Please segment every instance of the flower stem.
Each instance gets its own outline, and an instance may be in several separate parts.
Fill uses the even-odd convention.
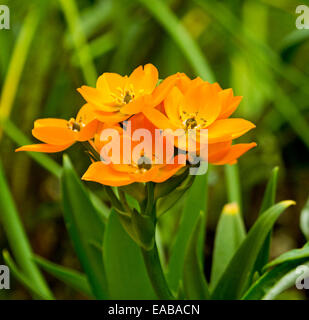
[[[105,191],[109,198],[113,206],[117,209],[123,211],[123,207],[121,203],[115,194],[113,190],[110,186],[105,185],[103,186],[105,190]]]
[[[154,290],[157,295],[159,299],[166,300],[171,300],[175,299],[171,292],[169,288],[163,272],[158,253],[157,247],[155,243],[153,248],[148,251],[142,248],[141,249],[145,264],[148,274]]]

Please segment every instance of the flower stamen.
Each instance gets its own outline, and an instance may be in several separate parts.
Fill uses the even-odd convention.
[[[75,121],[77,120],[73,119],[75,118],[71,118],[68,122],[68,128],[75,132],[79,132],[81,130],[81,126],[83,126],[85,125],[80,122],[79,123]]]

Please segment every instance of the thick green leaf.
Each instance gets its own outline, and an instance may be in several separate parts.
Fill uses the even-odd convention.
[[[70,287],[84,294],[89,297],[92,297],[93,295],[86,276],[83,274],[75,270],[67,268],[57,264],[51,262],[39,256],[35,256],[34,259],[38,265],[44,269],[47,272],[52,275],[59,280],[62,281]]]
[[[309,240],[309,197],[304,207],[301,212],[300,219],[300,227],[308,242]]]
[[[309,268],[308,258],[303,258],[301,259],[292,260],[288,263],[284,263],[276,266],[274,268],[267,272],[252,285],[242,298],[244,300],[271,300],[281,293],[285,290],[294,285],[299,275],[296,271],[296,269],[300,264],[304,264]]]
[[[181,279],[184,266],[185,254],[184,248],[187,247],[190,237],[194,230],[195,222],[200,213],[201,212],[205,213],[206,207],[207,180],[207,176],[201,175],[196,177],[193,184],[189,190],[177,235],[173,246],[172,247],[170,261],[168,267],[167,279],[171,290],[177,292],[179,286],[179,282]],[[204,214],[203,218],[201,222],[203,225],[200,229],[204,231],[205,227],[206,214]],[[198,241],[202,242],[204,241],[200,240]]]
[[[230,261],[236,251],[239,247],[242,242],[245,238],[246,234],[245,229],[242,218],[241,218],[238,205],[235,203],[225,205],[220,216],[216,231],[214,246],[213,259],[211,273],[211,287],[214,288],[219,280]]]
[[[183,285],[185,294],[188,299],[195,300],[204,300],[210,298],[207,282],[204,275],[203,271],[203,267],[201,262],[199,258],[198,248],[200,231],[202,224],[203,213],[196,218],[193,234],[192,232],[186,251],[184,263],[183,280]]]
[[[86,274],[94,296],[98,299],[106,299],[108,295],[107,285],[101,251],[103,241],[104,229],[103,219],[94,206],[90,198],[88,193],[77,176],[68,157],[64,155],[64,166],[62,178],[62,193],[63,199],[64,217],[68,231],[72,240],[74,247],[82,266]]]
[[[214,290],[212,297],[214,299],[239,299],[248,287],[257,256],[269,232],[282,212],[288,207],[295,203],[292,201],[283,201],[273,206],[262,214],[250,230],[246,238],[234,255],[231,261],[227,267]]]
[[[278,173],[279,168],[275,167],[272,172],[272,174],[268,182],[264,195],[260,211],[259,215],[260,214],[261,214],[275,204],[275,200],[277,187]],[[267,237],[262,248],[261,249],[258,257],[256,263],[254,270],[260,273],[261,273],[262,269],[267,263],[269,259],[270,246],[271,242],[271,232],[270,232]]]
[[[109,287],[110,299],[156,299],[156,296],[153,290],[145,267],[140,249],[137,245],[126,232],[119,221],[119,218],[116,212],[112,211],[107,223],[104,238],[104,243],[103,258]]]

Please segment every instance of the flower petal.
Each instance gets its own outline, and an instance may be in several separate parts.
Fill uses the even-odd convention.
[[[190,113],[198,113],[198,117],[203,119],[207,121],[208,126],[215,121],[219,114],[221,110],[221,106],[218,94],[216,90],[216,86],[210,84],[206,82],[201,82],[202,80],[195,79],[190,87],[187,91],[185,95],[185,99],[186,103],[185,110]]]
[[[185,166],[183,164],[179,164],[177,163],[177,159],[175,159],[175,164],[168,164],[160,168],[157,175],[153,177],[152,177],[151,181],[158,183],[164,182],[165,181],[171,177],[183,167]]]
[[[109,124],[114,124],[125,120],[129,118],[130,115],[125,115],[119,112],[106,112],[98,110],[95,110],[95,112],[96,116],[99,121],[105,122]]]
[[[169,93],[172,87],[176,85],[181,91],[182,92],[181,88],[186,86],[190,81],[190,80],[185,74],[181,73],[177,73],[177,74],[172,75],[163,80],[155,89],[152,95],[152,106],[156,106],[160,104],[166,97]]]
[[[224,119],[216,120],[212,125],[208,127],[208,143],[214,143],[221,142],[237,138],[255,127],[255,126],[252,122],[239,118],[233,118],[231,119]],[[202,137],[202,132],[201,135]]]
[[[112,169],[112,167],[100,161],[91,164],[83,176],[82,179],[88,181],[92,181],[100,183],[104,185],[115,186],[120,186],[127,185],[133,182],[129,175],[126,173],[122,173]]]
[[[93,138],[97,131],[99,125],[99,121],[95,119],[85,125],[78,133],[77,138],[78,141],[87,141]]]
[[[182,123],[181,123],[179,110],[180,110],[181,105],[184,105],[184,97],[180,90],[176,87],[173,87],[173,88],[167,97],[164,102],[165,111],[167,116],[174,124],[179,126],[182,127]]]
[[[119,88],[124,89],[124,88],[128,81],[128,77],[126,76],[122,76],[116,73],[104,73],[102,76],[106,81],[111,92],[112,91],[114,93],[119,93],[118,87]]]
[[[43,119],[39,119],[34,122],[34,128],[45,127],[55,127],[64,128],[68,128],[68,121],[63,119],[53,118],[45,118]]]
[[[62,151],[70,147],[73,144],[61,145],[41,144],[33,144],[31,145],[27,145],[16,149],[15,152],[24,151],[39,152],[50,153],[54,153]]]
[[[150,96],[142,96],[133,100],[127,104],[125,104],[122,108],[121,106],[120,112],[123,114],[130,115],[135,114],[140,112],[145,108],[146,108],[150,105],[149,100]]]
[[[140,66],[133,71],[129,77],[129,83],[133,83],[134,90],[137,95],[144,94],[151,94],[155,88],[158,81],[158,71],[156,67],[151,64],[146,64],[144,67]]]
[[[231,139],[230,141],[227,141],[208,145],[208,161],[209,163],[213,163],[218,161],[222,159],[229,151],[231,147],[232,143]]]
[[[212,163],[216,165],[232,164],[236,163],[238,158],[246,152],[256,146],[256,143],[252,142],[253,143],[244,144],[240,144],[232,145],[228,153],[222,158],[218,161]]]
[[[142,111],[147,119],[153,123],[157,128],[162,129],[169,129],[176,130],[177,128],[165,115],[155,108],[147,108]]]
[[[221,112],[218,118],[219,119],[224,119],[229,117],[237,108],[242,99],[242,97],[240,96],[234,96],[233,94],[233,90],[231,89],[228,89],[221,91],[219,94],[221,100],[222,108]]]
[[[39,140],[45,143],[55,145],[61,146],[62,145],[71,144],[75,142],[77,136],[77,132],[74,132],[68,128],[56,127],[35,127],[32,131],[32,135]]]
[[[97,80],[96,85],[96,89],[103,95],[101,96],[111,97],[111,91],[107,80],[106,73],[103,73]]]
[[[88,103],[90,103],[97,108],[104,111],[109,112],[114,112],[117,107],[109,104],[113,104],[113,100],[110,95],[105,95],[101,92],[98,89],[87,86],[82,86],[82,87],[77,89],[77,90],[83,97]]]
[[[33,136],[39,140],[44,142],[48,144],[57,145],[62,145],[71,144],[76,141],[77,132],[73,132],[68,126],[68,121],[61,119],[45,118],[47,119],[42,119],[36,120],[34,124],[34,128],[32,131]]]

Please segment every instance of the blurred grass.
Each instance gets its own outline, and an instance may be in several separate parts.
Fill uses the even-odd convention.
[[[39,17],[40,11],[37,9],[35,9],[30,11],[25,19],[14,48],[8,68],[7,73],[2,89],[0,101],[0,117],[1,121],[5,120],[9,117],[14,101],[16,93],[25,63],[30,47],[32,41],[39,22]],[[2,136],[2,130],[0,130],[0,140]]]
[[[207,273],[213,239],[212,235],[222,206],[228,201],[236,201],[240,203],[246,224],[250,225],[256,219],[265,184],[272,168],[278,164],[281,173],[277,199],[292,198],[298,201],[293,213],[281,221],[273,238],[271,255],[276,255],[304,241],[298,227],[298,215],[308,196],[309,184],[309,99],[308,63],[309,37],[308,30],[295,30],[295,1],[290,0],[264,1],[238,0],[225,2],[196,0],[69,0],[30,2],[16,0],[2,1],[11,8],[11,30],[0,30],[0,111],[2,136],[0,155],[11,190],[36,253],[68,267],[80,268],[75,259],[60,217],[59,188],[56,177],[60,175],[59,155],[15,154],[14,149],[18,146],[35,140],[31,136],[31,129],[34,119],[42,117],[58,117],[67,118],[75,115],[83,101],[75,89],[84,84],[94,85],[98,74],[105,72],[130,73],[136,66],[150,62],[158,67],[161,79],[175,72],[186,72],[191,78],[198,75],[209,81],[218,81],[223,88],[233,87],[235,94],[245,96],[235,115],[253,121],[258,127],[244,137],[240,141],[257,141],[258,147],[241,158],[238,168],[239,179],[235,173],[235,167],[227,168],[228,194],[224,180],[224,169],[214,167],[209,174],[208,228],[205,253]],[[162,216],[161,233],[162,245],[168,253],[168,245],[173,242],[179,221],[179,213]],[[72,161],[81,174],[89,163],[77,145],[69,150]],[[48,280],[57,297],[73,298],[79,297],[55,280]],[[28,297],[21,288],[14,284],[13,297]],[[0,249],[9,247],[0,224]],[[41,217],[45,217],[50,233],[43,234],[44,222]],[[101,194],[100,185],[88,184],[91,188]]]

